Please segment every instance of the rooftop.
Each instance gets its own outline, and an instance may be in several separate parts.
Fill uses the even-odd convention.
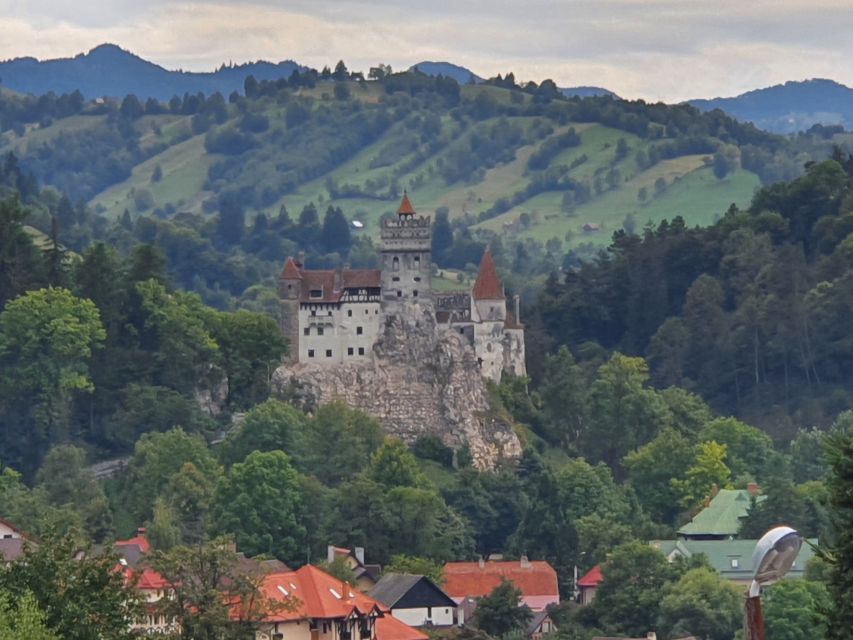
[[[453,598],[476,597],[488,595],[500,583],[502,578],[512,581],[524,596],[551,596],[559,594],[556,571],[545,561],[503,561],[499,562],[460,562],[447,563],[444,568],[445,580],[444,590]]]
[[[603,580],[603,576],[601,570],[600,565],[596,565],[591,569],[578,580],[577,585],[579,587],[597,587]]]
[[[656,547],[671,560],[678,556],[685,558],[690,558],[699,555],[704,555],[711,567],[727,579],[749,581],[753,576],[752,555],[758,540],[683,540],[652,541],[652,546]],[[788,577],[800,577],[804,574],[807,563],[815,553],[809,544],[803,544],[795,562],[788,574]],[[818,539],[811,539],[807,541],[817,546]]]
[[[501,300],[505,299],[505,295],[490,249],[487,248],[482,258],[478,275],[472,290],[472,295],[475,300]]]
[[[685,537],[708,536],[736,536],[741,526],[741,519],[746,516],[751,504],[751,496],[748,490],[730,490],[722,489],[711,499],[709,504],[688,523],[678,530],[678,534]],[[762,501],[766,496],[756,496],[757,501]]]
[[[409,216],[413,216],[417,214],[405,190],[402,199],[397,211],[398,215],[402,216],[406,215]]]
[[[433,589],[437,597],[445,601],[446,606],[455,606],[455,602],[431,579],[423,575],[391,573],[386,573],[368,593],[371,597],[392,608],[414,587],[422,581],[426,581],[427,585]]]

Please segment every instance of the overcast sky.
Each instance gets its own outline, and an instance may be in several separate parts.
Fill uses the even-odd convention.
[[[318,68],[343,58],[351,69],[365,70],[381,61],[399,70],[422,60],[446,60],[462,65],[485,77],[512,70],[518,80],[553,78],[559,86],[599,85],[631,98],[672,101],[698,97],[727,96],[789,80],[825,77],[853,86],[853,0],[315,0],[196,0],[192,2],[157,0],[0,0],[0,55],[2,59],[28,55],[42,59],[70,56],[105,42],[115,43],[167,68],[210,71],[222,62],[289,59]]]

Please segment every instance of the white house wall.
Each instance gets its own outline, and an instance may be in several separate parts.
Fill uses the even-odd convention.
[[[417,627],[425,626],[430,619],[433,626],[449,626],[454,624],[454,608],[450,607],[422,607],[420,608],[395,608],[391,610],[394,617],[410,626]]]

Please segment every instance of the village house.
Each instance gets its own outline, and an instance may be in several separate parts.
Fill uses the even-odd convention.
[[[577,581],[576,586],[578,594],[578,600],[581,605],[587,605],[593,602],[598,587],[603,580],[600,565],[595,565]]]
[[[657,540],[650,544],[658,549],[672,562],[680,558],[687,559],[701,555],[705,558],[712,568],[725,578],[745,587],[751,583],[754,572],[752,561],[752,555],[758,540],[740,539],[706,540],[679,539],[681,540]],[[813,546],[818,544],[818,539],[807,539],[791,568],[786,575],[786,579],[795,579],[804,577],[807,563],[814,555]]]
[[[370,590],[369,595],[388,607],[394,617],[413,627],[447,627],[465,622],[457,618],[457,603],[434,582],[426,576],[407,574],[389,573],[382,576],[374,588]]]
[[[757,484],[750,482],[746,490],[718,490],[714,488],[703,509],[693,517],[691,521],[678,530],[678,536],[685,539],[696,540],[720,540],[731,539],[736,537],[752,503],[752,497],[758,502],[764,501],[765,496],[760,495],[760,490]]]
[[[553,620],[549,611],[540,611],[535,613],[528,624],[525,632],[526,636],[532,640],[539,640],[544,635],[557,632],[557,627]]]
[[[444,567],[445,582],[444,589],[456,603],[462,605],[465,610],[465,619],[469,618],[471,612],[468,608],[469,602],[490,594],[504,579],[511,581],[522,593],[522,604],[527,605],[533,612],[544,611],[548,606],[559,604],[560,600],[556,571],[546,561],[530,561],[524,556],[518,561],[486,561],[482,559],[478,562],[448,562]]]
[[[24,552],[24,544],[29,541],[23,532],[10,522],[4,519],[0,518],[0,553],[5,563],[13,562],[22,556]]]
[[[295,571],[274,573],[264,577],[260,590],[265,599],[270,603],[270,610],[256,634],[256,640],[428,640],[428,636],[391,615],[390,609],[385,605],[359,591],[355,588],[312,565],[306,565]]]
[[[378,564],[365,564],[365,552],[363,547],[355,547],[351,549],[329,545],[327,548],[327,561],[330,565],[337,560],[343,560],[346,564],[348,568],[352,571],[356,581],[355,585],[361,592],[366,592],[373,588],[377,583],[378,578],[381,572],[381,566]]]

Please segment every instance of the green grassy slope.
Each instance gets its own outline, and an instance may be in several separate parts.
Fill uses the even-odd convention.
[[[407,188],[418,210],[430,214],[440,207],[447,207],[451,217],[475,220],[504,198],[516,203],[498,216],[473,224],[476,229],[545,242],[555,237],[571,246],[583,243],[604,244],[630,215],[638,229],[647,222],[682,214],[689,224],[708,224],[733,202],[744,205],[759,182],[757,176],[741,169],[718,181],[708,166],[708,156],[692,154],[664,160],[642,171],[636,157],[671,139],[643,139],[626,131],[596,123],[561,120],[560,124],[545,115],[499,115],[472,120],[432,109],[394,114],[391,123],[365,144],[332,158],[322,173],[247,208],[248,218],[260,212],[275,216],[284,205],[294,219],[308,202],[316,204],[321,216],[329,204],[341,207],[347,216],[365,223],[365,234],[376,235],[380,216],[395,209],[401,189]],[[269,128],[251,134],[255,145],[244,155],[229,157],[206,151],[206,133],[194,135],[192,116],[174,114],[146,115],[133,122],[141,159],[125,178],[92,197],[89,204],[106,217],[117,217],[127,210],[134,216],[212,210],[216,207],[202,207],[206,199],[215,202],[218,195],[210,173],[220,165],[236,169],[243,184],[274,184],[305,152],[287,122],[288,100],[307,100],[315,113],[334,114],[339,105],[331,96],[333,86],[321,83],[310,89],[301,89],[285,101],[265,97],[241,106],[227,105],[227,121],[212,131],[237,130],[245,112],[265,115]],[[564,204],[564,191],[547,191],[521,197],[540,174],[527,169],[531,155],[572,128],[580,135],[581,144],[556,153],[546,169],[587,186],[589,198],[570,207]],[[13,151],[22,156],[71,132],[78,134],[104,126],[108,116],[82,114],[27,128],[23,136],[8,132],[0,138],[0,152]],[[468,149],[504,129],[512,129],[517,133],[498,154],[499,160],[485,165],[466,180],[447,181],[446,167]],[[471,104],[482,97],[503,105],[531,105],[531,97],[492,86],[461,87],[462,101]],[[371,113],[386,96],[377,83],[351,83],[351,97],[361,105],[348,113]],[[421,120],[437,113],[439,130],[427,138]],[[668,184],[665,190],[656,189],[655,182],[662,178]]]

